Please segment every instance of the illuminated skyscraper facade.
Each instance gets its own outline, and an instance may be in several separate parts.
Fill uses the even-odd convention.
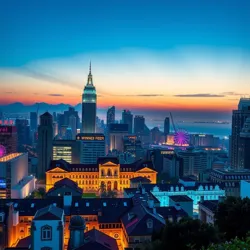
[[[250,117],[250,98],[241,98],[239,103],[238,106],[238,110],[233,110],[232,121],[232,130],[230,146],[230,150],[231,166],[236,169],[240,169],[241,167],[239,155],[240,138],[240,134],[242,131],[243,126],[247,118]]]
[[[87,83],[84,89],[84,91],[82,97],[82,127],[83,133],[95,133],[96,129],[96,101],[97,99],[95,86],[93,84],[93,80],[91,72],[91,65],[90,63],[89,73]]]

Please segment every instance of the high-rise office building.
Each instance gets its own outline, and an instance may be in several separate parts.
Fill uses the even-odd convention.
[[[18,152],[17,151],[17,136],[16,127],[14,126],[0,126],[0,145],[2,145],[3,146],[5,150],[4,154],[9,154]]]
[[[238,153],[239,157],[239,168],[242,169],[250,169],[250,117],[248,118],[247,118],[245,122],[241,134],[240,132],[239,149]]]
[[[115,123],[115,106],[111,106],[113,107],[109,107],[107,113],[107,118],[106,122],[107,126],[110,124]]]
[[[183,157],[183,174],[186,175],[193,175],[198,176],[200,172],[204,171],[207,167],[207,153],[201,150],[197,150],[191,147],[190,147],[183,151],[178,152],[178,157],[179,155],[182,159]]]
[[[38,121],[37,112],[30,112],[30,130],[34,132],[37,131],[38,123]]]
[[[105,138],[104,134],[90,133],[81,133],[76,136],[76,140],[81,142],[80,150],[80,163],[85,164],[96,164],[99,157],[101,157],[105,156]]]
[[[72,139],[75,140],[77,127],[77,121],[75,116],[73,115],[72,114],[69,118],[69,128],[71,128],[72,134]]]
[[[16,126],[17,130],[18,146],[18,151],[21,152],[23,151],[23,145],[29,145],[31,143],[30,128],[28,120],[24,119],[16,119]]]
[[[138,135],[142,135],[144,133],[145,123],[145,118],[142,116],[136,115],[134,118],[134,133]]]
[[[128,135],[128,124],[110,124],[109,127],[109,143],[110,141],[109,149],[110,151],[115,150],[122,152],[123,150],[123,140],[124,136]]]
[[[238,105],[238,110],[233,110],[232,121],[232,131],[230,145],[230,150],[231,166],[236,169],[240,169],[240,165],[239,160],[240,162],[239,156],[239,152],[240,138],[240,134],[242,131],[243,126],[247,118],[250,117],[250,98],[241,98]]]
[[[165,141],[164,139],[164,135],[163,134],[159,129],[158,127],[154,127],[154,128],[150,130],[150,139],[151,143],[156,144],[157,144],[161,143]]]
[[[34,176],[28,176],[28,153],[12,153],[0,158],[0,178],[1,186],[5,186],[5,194],[6,198],[24,198],[28,196],[35,188],[35,180]]]
[[[141,141],[138,139],[136,135],[127,135],[129,136],[124,136],[123,141],[123,151],[126,152],[130,153],[135,159],[136,160],[142,159],[144,155],[144,150],[143,150]]]
[[[97,98],[95,86],[93,84],[93,80],[91,70],[91,65],[90,63],[89,73],[87,83],[84,89],[84,91],[82,97],[82,125],[83,133],[95,133],[96,129],[96,104]]]
[[[80,120],[78,113],[73,107],[69,107],[68,111],[64,111],[64,124],[62,125],[66,125],[70,126],[70,119],[73,115],[75,117],[76,123],[76,128],[79,128]]]
[[[127,110],[123,110],[122,115],[122,123],[124,124],[128,124],[128,133],[131,134],[132,134],[133,124],[133,114],[132,116],[131,111]]]
[[[81,147],[80,141],[76,140],[53,140],[53,160],[58,160],[62,159],[68,162],[69,163],[75,164],[79,164],[80,162],[80,145]]]
[[[38,178],[44,178],[45,174],[45,171],[49,168],[50,164],[50,162],[52,159],[52,150],[53,130],[53,118],[51,114],[47,112],[40,116],[40,124],[38,128],[38,151],[37,149],[38,157],[38,165],[37,174]]]
[[[167,136],[170,132],[170,118],[168,117],[166,117],[164,121],[164,135]]]

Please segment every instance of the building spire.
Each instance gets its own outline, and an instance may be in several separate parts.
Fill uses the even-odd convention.
[[[93,82],[91,70],[91,62],[90,60],[89,71],[87,85],[93,85]]]
[[[89,71],[89,75],[91,75],[91,62],[90,60]]]

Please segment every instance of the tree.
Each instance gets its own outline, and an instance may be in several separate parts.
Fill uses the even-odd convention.
[[[30,196],[26,197],[29,198],[34,198],[41,199],[45,198],[46,194],[45,189],[41,187],[37,189],[32,192]]]
[[[250,248],[250,238],[249,236],[244,240],[240,240],[240,239],[236,237],[236,238],[228,242],[226,242],[218,244],[213,244],[211,245],[207,248],[202,248],[202,250],[236,250],[242,250],[240,249],[249,250]]]
[[[167,223],[164,229],[162,237],[163,245],[166,249],[200,249],[204,246],[208,246],[209,244],[218,242],[218,236],[217,231],[212,225],[203,223],[199,220],[195,220],[190,218],[185,218],[177,222],[172,223],[168,222]]]
[[[230,240],[236,238],[234,237],[245,238],[247,234],[250,230],[250,199],[248,198],[244,198],[244,199],[232,197],[228,197],[224,202],[219,203],[217,211],[215,213],[215,224],[218,228],[221,233],[222,233],[226,240]]]

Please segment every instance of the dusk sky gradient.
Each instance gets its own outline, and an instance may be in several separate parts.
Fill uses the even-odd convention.
[[[229,111],[237,106],[239,97],[250,95],[250,0],[219,0],[204,1],[198,0],[156,1],[104,0],[96,1],[59,1],[9,0],[0,2],[0,83],[1,87],[0,104],[20,102],[27,104],[38,102],[77,104],[81,102],[81,95],[87,79],[89,61],[92,60],[92,72],[98,95],[98,107],[104,108],[115,104],[118,108],[170,110],[206,110]]]

